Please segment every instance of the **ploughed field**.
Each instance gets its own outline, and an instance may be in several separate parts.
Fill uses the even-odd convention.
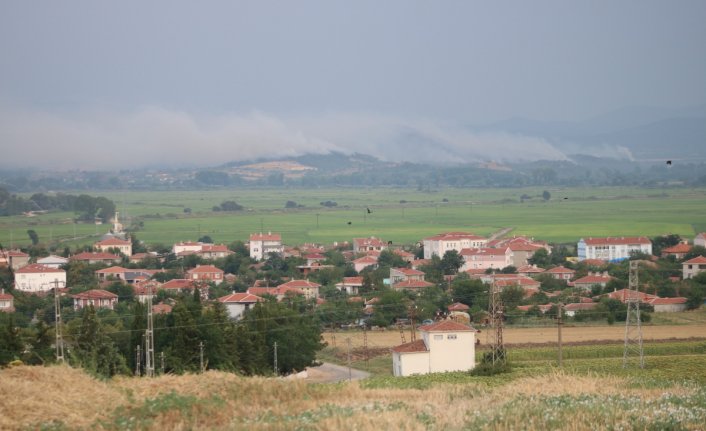
[[[389,188],[263,189],[259,188],[197,191],[109,192],[87,192],[113,199],[126,227],[132,223],[142,223],[137,236],[144,242],[169,244],[183,240],[193,240],[208,234],[214,241],[227,243],[237,240],[247,240],[250,233],[261,231],[275,231],[281,233],[286,244],[294,245],[306,242],[329,243],[336,241],[349,241],[353,238],[374,235],[397,244],[413,244],[427,236],[446,231],[463,230],[485,235],[509,227],[512,234],[527,235],[553,242],[576,242],[580,237],[678,234],[689,239],[698,231],[706,230],[706,189],[650,189],[607,187],[603,188],[549,188],[551,200],[542,200],[543,188],[493,189],[462,189],[446,188],[431,192]],[[0,244],[25,245],[30,241],[25,231],[32,228],[39,236],[40,242],[47,244],[60,240],[67,246],[90,243],[109,229],[109,225],[73,224],[74,213],[66,212],[0,218]],[[212,211],[213,207],[227,200],[234,200],[246,209],[235,212]],[[287,201],[295,202],[299,207],[284,209]],[[335,202],[337,206],[325,207],[320,204],[327,201]],[[522,194],[530,198],[521,201]]]

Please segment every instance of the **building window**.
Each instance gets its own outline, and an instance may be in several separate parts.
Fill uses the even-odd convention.
[[[457,339],[457,335],[455,334],[448,334],[447,337],[447,339],[453,340]]]
[[[443,335],[434,335],[434,340],[443,340]]]

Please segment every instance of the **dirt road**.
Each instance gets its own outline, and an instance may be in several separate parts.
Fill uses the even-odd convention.
[[[317,367],[311,367],[307,368],[307,376],[306,381],[314,383],[332,383],[350,380],[359,380],[367,378],[370,374],[364,371],[351,368],[349,373],[348,367],[336,365],[331,363],[324,363]]]

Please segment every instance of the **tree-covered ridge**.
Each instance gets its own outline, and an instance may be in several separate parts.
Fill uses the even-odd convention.
[[[42,193],[35,193],[30,198],[25,198],[10,193],[7,189],[0,187],[0,216],[9,216],[18,215],[29,212],[64,211],[73,211],[78,215],[78,219],[84,221],[93,221],[96,217],[106,222],[114,215],[116,206],[113,201],[104,197],[95,197],[85,194],[77,195],[58,193],[54,195],[50,195]]]

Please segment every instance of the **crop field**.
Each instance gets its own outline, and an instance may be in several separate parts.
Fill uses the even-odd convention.
[[[278,231],[287,245],[311,242],[329,244],[335,241],[349,241],[354,237],[376,235],[397,244],[413,244],[424,237],[445,231],[462,230],[487,235],[506,227],[513,228],[512,233],[532,236],[554,242],[576,242],[581,236],[643,235],[652,236],[669,233],[690,237],[697,231],[706,229],[706,189],[573,188],[551,189],[552,199],[545,203],[541,197],[542,189],[443,189],[431,192],[388,188],[350,188],[298,189],[241,189],[206,191],[176,191],[91,193],[113,199],[126,225],[139,220],[143,225],[137,236],[145,242],[169,244],[182,240],[194,240],[205,234],[217,241],[227,243],[236,240],[247,240],[249,233],[260,231]],[[73,212],[39,214],[34,217],[17,216],[0,218],[0,242],[4,245],[26,245],[30,242],[26,232],[30,228],[37,232],[42,243],[49,244],[62,240],[62,246],[90,243],[109,229],[109,225],[77,224],[72,223]],[[226,200],[234,200],[246,208],[242,211],[229,213],[212,211],[212,207]],[[283,208],[290,199],[303,207],[291,209]],[[322,207],[320,201],[336,201],[336,207]],[[520,203],[521,194],[533,197]]]

